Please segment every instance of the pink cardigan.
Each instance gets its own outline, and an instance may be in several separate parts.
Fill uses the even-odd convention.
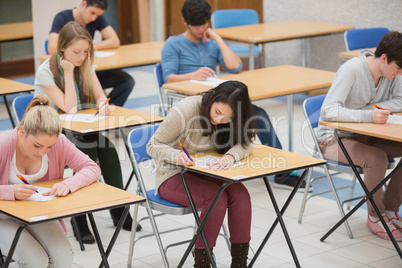
[[[64,168],[68,165],[75,173],[75,175],[63,181],[70,189],[72,193],[81,188],[87,186],[96,181],[100,178],[101,172],[99,166],[86,155],[76,148],[74,144],[69,141],[63,134],[60,134],[56,142],[56,143],[48,153],[49,169],[45,176],[38,181],[45,181],[63,178]],[[0,168],[1,172],[0,177],[0,200],[15,200],[14,191],[14,185],[8,185],[11,160],[16,149],[17,137],[17,130],[15,129],[0,134]]]

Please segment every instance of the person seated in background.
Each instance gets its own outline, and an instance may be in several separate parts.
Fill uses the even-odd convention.
[[[49,54],[55,54],[57,51],[57,45],[60,29],[68,22],[73,21],[77,21],[88,30],[92,38],[94,38],[95,32],[98,31],[102,34],[102,41],[94,45],[94,50],[98,50],[116,48],[120,47],[120,41],[114,29],[109,24],[103,14],[108,7],[107,0],[84,0],[77,8],[62,11],[57,14],[53,21],[49,36],[48,45]],[[109,95],[111,104],[123,107],[123,106],[133,89],[135,83],[133,77],[120,69],[109,70],[97,71],[96,74],[103,89],[113,88]]]
[[[57,52],[50,58],[42,63],[37,70],[35,80],[35,95],[43,94],[48,97],[52,106],[53,107],[65,113],[72,114],[82,109],[98,107],[100,115],[106,115],[110,113],[110,108],[105,95],[98,80],[92,64],[94,51],[91,37],[89,33],[82,25],[75,21],[71,21],[64,25],[60,32],[58,39]],[[90,135],[79,136],[72,133],[68,133],[67,137],[82,151],[95,161],[98,161],[101,169],[104,180],[107,184],[123,189],[123,182],[121,166],[117,151],[112,142],[105,136],[99,133]],[[84,243],[91,244],[96,242],[88,227],[85,215],[74,217],[77,224],[74,229],[78,229],[81,239]],[[115,226],[116,226],[124,210],[124,207],[109,209]],[[132,217],[128,215],[122,228],[126,230],[131,230],[132,222]],[[142,228],[138,225],[137,230]],[[78,233],[75,234],[78,240]]]
[[[402,33],[391,31],[381,39],[374,53],[368,50],[360,51],[359,56],[352,59],[343,64],[337,72],[331,87],[323,103],[319,120],[329,121],[352,122],[370,122],[378,124],[386,124],[392,112],[402,112]],[[364,181],[369,191],[373,190],[385,177],[390,158],[402,157],[402,143],[384,139],[343,131],[339,131],[339,136],[354,164],[364,168]],[[402,172],[400,169],[390,180],[385,193],[380,189],[373,195],[373,199],[397,242],[402,240],[402,220],[398,212],[402,202]],[[323,154],[326,158],[341,162],[348,163],[334,136],[334,129],[319,125],[317,134]],[[371,232],[384,239],[390,239],[371,203],[367,200],[368,213],[367,226]],[[377,104],[381,109],[374,108],[371,104]]]
[[[79,150],[61,133],[62,128],[58,113],[55,109],[49,106],[50,102],[45,96],[41,95],[36,97],[30,102],[22,119],[16,128],[0,134],[0,167],[2,171],[0,177],[0,200],[24,200],[32,196],[38,189],[32,183],[64,178],[64,166],[68,166],[75,172],[73,176],[60,182],[55,183],[48,192],[43,193],[44,196],[65,196],[93,183],[99,179],[101,174],[100,168],[86,155]],[[71,245],[66,236],[67,230],[63,221],[51,221],[28,226],[22,231],[18,245],[13,255],[16,267],[72,267],[74,253]],[[0,212],[0,246],[2,251],[7,254],[13,242],[14,237],[20,227],[20,223],[7,215]],[[16,176],[21,176],[30,184],[25,184]]]
[[[242,68],[242,64],[241,60],[226,44],[221,37],[212,30],[209,26],[209,21],[211,17],[211,9],[209,4],[204,0],[187,0],[182,7],[182,19],[184,24],[187,28],[185,32],[176,36],[170,36],[167,40],[162,50],[162,62],[163,80],[167,83],[189,80],[204,80],[214,75],[216,67],[220,64],[230,73],[239,73]],[[276,134],[268,115],[265,110],[255,105],[252,105],[253,112],[258,131],[258,136],[262,144],[264,145],[282,149],[282,146]],[[297,171],[296,172],[279,174],[274,177],[274,186],[278,188],[283,188],[292,190],[300,178]],[[304,192],[306,185],[304,181],[298,190]],[[309,192],[313,189],[311,185]]]

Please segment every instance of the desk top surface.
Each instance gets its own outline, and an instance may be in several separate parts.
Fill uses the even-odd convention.
[[[208,175],[228,181],[237,182],[245,181],[265,176],[269,176],[295,170],[302,169],[325,164],[326,161],[304,155],[282,150],[275,148],[257,144],[255,146],[253,153],[248,157],[239,162],[245,162],[246,164],[220,171],[215,171],[199,167],[187,167],[189,170]],[[222,156],[215,152],[208,152],[192,155],[193,160],[207,155]]]
[[[276,22],[255,24],[255,25],[240,26],[215,29],[213,30],[223,38],[233,40],[250,43],[262,43],[287,40],[298,38],[304,38],[343,32],[349,29],[353,29],[354,27],[345,25],[322,22],[306,20],[292,20],[290,21]]]
[[[161,61],[161,53],[164,42],[160,41],[156,41],[154,42],[148,42],[131,44],[127,45],[123,45],[116,49],[111,49],[103,50],[101,51],[108,52],[115,52],[114,55],[101,58],[96,57],[94,61],[95,70],[97,71],[130,67],[146,65],[153,64],[157,63]],[[47,55],[38,57],[39,60],[43,61],[49,58],[51,56]]]
[[[345,59],[347,60],[358,56],[360,51],[365,49],[357,49],[355,50],[339,52],[338,54],[338,58]],[[370,50],[374,52],[377,49],[374,47],[372,48],[364,48]]]
[[[64,197],[59,197],[49,201],[44,202],[30,201],[0,201],[0,210],[27,223],[38,222],[58,219],[84,213],[97,211],[101,210],[145,201],[144,198],[134,194],[100,182],[96,182],[92,184]],[[36,186],[46,187],[51,188],[53,184],[61,180],[53,180],[34,184]],[[32,217],[37,217],[39,216],[45,216],[40,219],[32,219]]]
[[[32,20],[28,22],[13,23],[7,24],[0,24],[0,41],[7,41],[23,39],[32,38],[33,36],[33,25]]]
[[[162,117],[141,112],[117,106],[112,105],[110,115],[103,119],[91,123],[79,122],[65,121],[61,121],[63,129],[71,131],[79,135],[90,134],[96,133],[100,131],[116,129],[128,127],[132,127],[137,126],[144,124],[150,124],[157,123],[163,121]],[[79,113],[87,114],[91,114],[95,115],[97,111],[96,109],[87,109],[79,111]]]
[[[402,142],[402,125],[394,124],[386,124],[364,123],[355,123],[337,122],[333,122],[321,121],[319,124],[327,126],[333,128],[346,131],[369,136],[401,142]]]
[[[298,66],[288,65],[281,65],[272,67],[271,67],[246,71],[236,74],[228,74],[219,76],[219,78],[230,80],[235,80],[240,81],[247,85],[248,87],[251,100],[256,100],[286,95],[318,89],[330,87],[336,72],[326,71]],[[211,86],[195,83],[188,81],[180,81],[182,82],[169,83],[162,86],[165,89],[175,91],[183,94],[192,95],[209,90]]]
[[[35,86],[27,84],[19,82],[14,81],[9,79],[3,78],[0,77],[0,95],[4,95],[18,93],[22,92],[33,91]]]

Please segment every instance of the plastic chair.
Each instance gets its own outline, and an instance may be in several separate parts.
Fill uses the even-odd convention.
[[[217,10],[212,13],[211,20],[212,28],[215,29],[229,27],[248,25],[259,24],[259,18],[258,14],[255,10],[251,9],[224,9],[222,10]],[[248,58],[250,53],[249,46],[234,44],[227,44],[231,50],[241,58]],[[263,67],[263,54],[261,46],[255,46],[254,50],[255,56],[259,59],[258,62],[260,68]]]
[[[160,62],[156,64],[153,71],[155,80],[155,84],[158,90],[159,104],[159,108],[160,116],[165,117],[167,113],[167,104],[166,100],[167,98],[165,93],[163,89],[162,88],[163,83],[164,85],[163,77],[163,73],[161,64]]]
[[[347,51],[366,48],[371,48],[376,47],[381,39],[385,34],[389,32],[389,28],[380,27],[375,28],[353,29],[345,31],[344,35],[344,39]]]
[[[161,216],[166,214],[171,215],[183,215],[192,214],[192,211],[190,207],[185,207],[163,199],[159,194],[155,195],[155,189],[147,190],[145,186],[139,165],[141,162],[152,160],[146,151],[146,146],[149,140],[160,125],[146,125],[132,130],[129,134],[127,139],[128,145],[130,148],[130,159],[138,182],[137,193],[142,195],[146,198],[146,202],[141,203],[134,206],[133,223],[128,258],[128,267],[131,267],[131,263],[134,251],[134,247],[138,240],[155,235],[159,248],[165,267],[169,267],[169,265],[166,254],[168,248],[174,246],[189,243],[191,239],[170,244],[165,247],[163,245],[160,235],[165,233],[183,230],[184,229],[190,228],[194,230],[194,226],[187,225],[180,227],[160,232],[156,223],[155,218],[157,216]],[[152,234],[146,234],[139,237],[135,238],[136,232],[136,225],[145,219],[149,219],[152,226],[153,232]],[[144,206],[146,209],[148,216],[137,221],[138,209],[139,205]],[[228,232],[225,224],[223,224],[223,235],[229,247],[230,247]],[[154,215],[153,211],[161,212],[160,214]]]
[[[22,118],[25,113],[26,109],[28,106],[28,105],[33,98],[34,96],[34,94],[25,94],[15,98],[12,103],[12,108],[16,117],[17,121],[17,125],[21,120]]]
[[[312,178],[312,169],[310,169],[306,182],[306,189],[308,189],[315,180],[321,179],[326,177],[328,180],[331,188],[330,190],[317,193],[309,193],[305,190],[298,219],[298,223],[302,223],[302,217],[305,209],[306,203],[311,197],[317,196],[332,192],[334,196],[342,217],[345,215],[343,208],[344,203],[348,203],[348,209],[350,209],[350,202],[361,198],[364,196],[353,197],[356,182],[356,178],[350,165],[336,161],[330,160],[324,158],[320,149],[317,137],[314,129],[317,128],[319,120],[321,107],[326,96],[326,94],[318,96],[316,96],[306,99],[303,103],[303,110],[307,124],[314,142],[314,146],[313,157],[326,160],[327,164],[323,166],[325,175],[323,176]],[[353,176],[351,185],[335,188],[332,177],[333,176],[341,173],[348,173]],[[350,188],[349,198],[341,202],[337,193],[338,190]],[[347,221],[345,221],[345,226],[347,230],[349,237],[354,238]],[[391,159],[388,168],[392,168],[395,163],[393,159]],[[357,170],[362,175],[364,171],[362,167],[357,166]],[[331,174],[330,171],[336,172]]]

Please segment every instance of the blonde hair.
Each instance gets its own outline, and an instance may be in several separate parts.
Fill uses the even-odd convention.
[[[44,133],[50,135],[48,136],[59,135],[62,130],[61,122],[59,118],[59,114],[57,112],[54,108],[50,106],[50,101],[46,97],[42,95],[38,95],[30,102],[22,119],[18,125],[18,129],[23,125],[26,135],[31,135],[35,136],[39,133]]]
[[[82,25],[75,21],[72,21],[65,24],[59,33],[57,46],[57,50],[60,55],[64,57],[63,49],[65,49],[71,45],[75,42],[79,40],[83,40],[88,41],[89,45],[88,57],[86,57],[81,66],[78,68],[75,68],[75,76],[78,77],[79,75],[79,68],[82,69],[81,70],[83,81],[83,88],[85,96],[89,96],[92,88],[92,74],[91,76],[92,69],[92,65],[94,54],[93,41],[88,31]],[[64,86],[64,81],[62,83]]]

